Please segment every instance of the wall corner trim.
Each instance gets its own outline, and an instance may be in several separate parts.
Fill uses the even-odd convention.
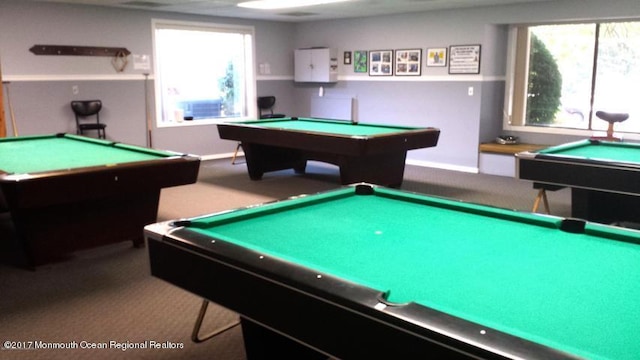
[[[27,82],[34,81],[32,82],[45,81],[118,81],[145,80],[145,74],[115,74],[111,75],[87,74],[75,74],[55,75],[35,74],[33,75],[9,75],[4,77],[2,81],[9,82]],[[149,74],[149,80],[154,78],[153,74]]]

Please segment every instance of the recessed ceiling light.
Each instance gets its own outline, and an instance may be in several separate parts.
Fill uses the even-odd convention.
[[[301,7],[317,5],[333,3],[349,1],[351,0],[258,0],[256,1],[250,1],[239,3],[238,6],[242,7],[267,10],[272,9],[279,9]]]

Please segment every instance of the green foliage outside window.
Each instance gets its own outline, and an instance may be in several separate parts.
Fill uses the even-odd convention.
[[[223,100],[222,104],[222,108],[226,116],[231,116],[235,115],[234,104],[235,100],[234,79],[234,71],[233,62],[230,61],[227,67],[225,76],[219,79],[219,88],[221,92]]]
[[[530,63],[528,83],[527,104],[527,124],[534,125],[543,125],[552,124],[560,107],[561,102],[562,82],[562,77],[557,64],[553,56],[542,41],[532,34],[531,38]]]

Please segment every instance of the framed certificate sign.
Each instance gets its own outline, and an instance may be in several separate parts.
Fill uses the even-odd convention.
[[[455,46],[450,46],[449,57],[449,74],[479,74],[480,70],[481,45],[457,45]]]

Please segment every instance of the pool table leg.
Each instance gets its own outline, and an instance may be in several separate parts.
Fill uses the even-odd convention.
[[[302,153],[298,150],[251,143],[241,143],[244,150],[247,167],[249,175],[252,180],[260,180],[265,172],[289,169],[294,169],[296,173],[304,173],[306,168],[306,160]]]
[[[406,156],[406,151],[401,152],[387,153],[358,157],[351,157],[347,156],[340,159],[339,163],[341,179],[342,184],[350,184],[358,182],[366,182],[391,187],[400,187],[403,181]]]
[[[255,181],[260,180],[262,179],[264,172],[262,171],[258,171],[257,169],[253,168],[247,164],[248,170],[248,172],[250,179]]]
[[[11,214],[15,239],[12,239],[12,250],[16,252],[15,265],[21,265],[31,269],[43,264],[68,259],[71,252],[124,241],[132,241],[135,248],[144,248],[143,226],[156,221],[160,194],[160,189],[152,189],[144,192],[124,193],[108,197],[39,207],[11,209]]]
[[[295,173],[300,174],[304,174],[306,171],[306,161],[305,161],[293,167]]]
[[[360,182],[367,182],[380,185],[394,187],[400,187],[403,180],[406,157],[406,151],[399,151],[358,156],[350,155],[343,155],[327,152],[307,151],[250,143],[242,143],[249,175],[252,180],[260,180],[265,172],[289,169],[293,169],[297,173],[305,173],[307,160],[316,160],[337,165],[340,169],[341,182],[345,185]]]

